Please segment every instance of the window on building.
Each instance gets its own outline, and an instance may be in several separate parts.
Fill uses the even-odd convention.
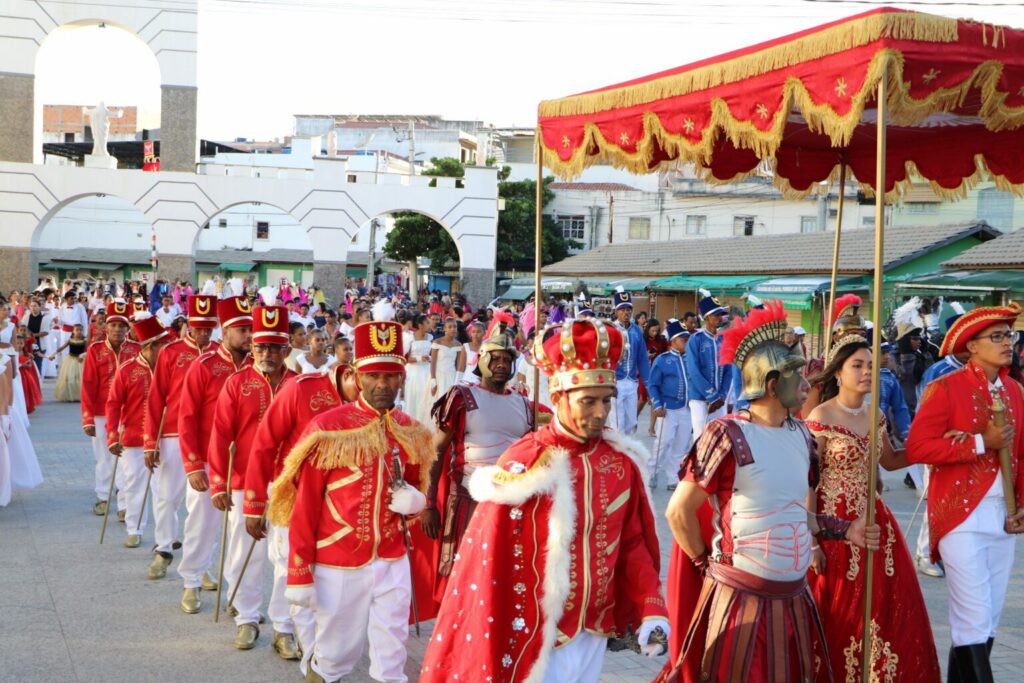
[[[868,227],[873,228],[875,225],[875,216],[863,216],[862,219],[862,227]]]
[[[256,239],[263,240],[269,239],[269,222],[260,221],[256,223]]]
[[[355,183],[357,182],[357,178],[356,174],[347,174],[347,182],[350,183]]]
[[[67,144],[71,144],[75,143],[75,134],[66,132],[64,135],[64,142]]]
[[[558,216],[556,221],[561,229],[563,238],[577,240],[584,240],[584,234],[585,220],[583,215],[576,215],[572,216]]]
[[[754,216],[734,216],[734,236],[752,236],[754,233]]]
[[[686,235],[706,235],[706,229],[707,215],[686,215]]]
[[[818,221],[816,216],[801,216],[800,221],[800,232],[805,233],[816,232],[818,229]]]
[[[629,217],[629,231],[628,235],[630,240],[650,240],[650,229],[651,221],[649,217]]]
[[[937,214],[938,212],[939,204],[934,202],[909,202],[905,204],[905,212],[912,214]]]
[[[218,226],[221,228],[225,228],[228,226],[228,222],[226,218],[220,218],[218,222]]]
[[[1012,194],[1001,191],[996,188],[983,188],[978,194],[977,218],[986,221],[990,226],[1006,231],[1013,229],[1014,198]]]

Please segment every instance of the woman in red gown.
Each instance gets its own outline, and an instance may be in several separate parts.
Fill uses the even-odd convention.
[[[27,414],[33,413],[36,407],[43,402],[40,382],[35,363],[32,357],[26,350],[26,338],[20,333],[15,337],[14,348],[18,351],[19,367],[19,373],[23,386]]]
[[[865,514],[869,469],[869,442],[871,426],[879,431],[879,464],[889,470],[908,466],[902,453],[894,451],[886,433],[884,416],[868,417],[869,403],[865,401],[871,385],[871,353],[866,339],[852,334],[837,341],[825,368],[809,382],[823,384],[822,401],[805,421],[817,441],[821,472],[815,500],[816,512],[853,520]],[[878,495],[875,502],[876,523],[881,527],[881,549],[872,556],[872,681],[891,682],[939,683],[941,676],[929,621],[914,565],[899,526],[890,510]],[[865,556],[862,550],[846,542],[816,546],[808,580],[823,623],[833,671],[837,682],[859,683],[861,677]]]

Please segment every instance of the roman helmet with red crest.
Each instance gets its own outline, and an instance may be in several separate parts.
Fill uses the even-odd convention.
[[[838,333],[835,338],[840,338],[850,334],[855,334],[866,337],[867,321],[858,313],[863,301],[856,294],[847,294],[835,300],[830,321],[830,326],[833,333]]]
[[[512,329],[515,323],[513,316],[507,310],[500,310],[495,312],[479,349],[478,363],[472,372],[477,375],[483,377],[490,377],[490,371],[491,353],[504,351],[510,353],[513,363],[518,356]]]
[[[789,404],[790,399],[796,400],[796,395],[784,396],[783,385],[799,384],[801,377],[798,371],[806,362],[802,355],[785,344],[783,338],[787,323],[787,319],[782,302],[775,300],[764,302],[764,308],[752,309],[746,317],[723,332],[719,360],[720,365],[734,364],[741,369],[743,390],[742,398],[752,401],[766,396],[768,380],[775,378],[779,381],[779,396],[787,407],[792,409],[799,406]]]

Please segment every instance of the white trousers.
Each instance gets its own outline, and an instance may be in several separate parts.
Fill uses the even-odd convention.
[[[178,512],[185,497],[185,490],[187,485],[177,436],[163,437],[159,442],[160,456],[159,466],[155,469],[153,488],[154,537],[157,552],[171,553],[173,544],[179,537],[179,525]]]
[[[406,683],[404,668],[407,656],[406,646],[411,596],[411,576],[408,556],[395,561],[375,560],[364,567],[356,569],[340,569],[316,566],[314,572],[317,605],[315,609],[317,640],[311,666],[325,680],[334,681],[350,673],[361,659],[365,645],[369,645],[370,677],[378,681]]]
[[[597,683],[600,679],[604,656],[607,648],[607,639],[587,632],[581,632],[567,644],[553,651],[542,683]]]
[[[184,526],[183,550],[177,573],[183,578],[185,588],[200,588],[203,574],[209,570],[219,544],[218,538],[224,514],[212,506],[209,490],[198,493],[188,485],[186,495],[186,503],[187,515]]]
[[[689,407],[683,407],[676,409],[667,409],[665,417],[658,420],[657,433],[655,440],[655,448],[651,453],[648,463],[648,471],[652,487],[661,473],[666,473],[668,483],[672,484],[678,481],[677,473],[679,464],[689,448],[692,425]]]
[[[144,534],[148,520],[148,502],[145,511],[142,507],[143,503],[148,476],[148,471],[145,466],[142,447],[123,448],[119,464],[119,473],[122,468],[125,473],[125,480],[124,489],[126,500],[126,532],[129,536],[136,534]]]
[[[702,434],[707,423],[712,420],[723,416],[727,413],[724,405],[714,412],[709,414],[708,409],[709,403],[705,401],[692,400],[688,402],[692,426],[692,438],[696,441]]]
[[[614,414],[615,424],[611,427],[629,436],[637,430],[638,382],[630,379],[623,379],[616,382],[617,395],[614,401]]]
[[[300,664],[300,670],[305,674],[316,643],[316,630],[314,614],[310,609],[289,604],[283,595],[287,587],[288,565],[288,528],[279,528],[268,524],[268,538],[267,551],[269,559],[273,566],[273,587],[268,612],[276,630],[281,633],[293,633],[303,651],[303,658]]]
[[[232,491],[231,497],[233,505],[228,518],[229,525],[224,575],[225,587],[229,596],[234,592],[235,596],[232,604],[238,611],[235,621],[236,625],[255,624],[259,621],[259,611],[263,598],[263,578],[267,562],[267,539],[256,542],[244,574],[240,574],[253,540],[246,530],[246,519],[242,512],[244,501],[244,491]],[[284,617],[288,618],[288,611],[284,608]]]
[[[1006,513],[1005,501],[999,496],[986,496],[963,522],[939,541],[939,548],[944,564],[949,594],[949,619],[953,646],[980,644],[995,636],[1006,596],[1015,550],[1015,537],[1005,533],[1003,529]]]
[[[92,440],[95,464],[95,492],[99,501],[107,501],[114,466],[115,456],[108,451],[107,440],[107,432],[105,426],[105,417],[94,416],[95,435]],[[124,510],[126,505],[125,482],[125,469],[119,464],[116,475],[115,487],[117,498],[117,510]]]
[[[930,558],[930,530],[927,510],[921,515],[922,521],[916,545],[916,555],[920,557]],[[927,493],[930,477],[930,468],[924,465],[919,465],[909,468],[912,477],[919,492],[926,499],[921,507],[927,508]],[[916,468],[920,468],[919,478],[914,476]]]

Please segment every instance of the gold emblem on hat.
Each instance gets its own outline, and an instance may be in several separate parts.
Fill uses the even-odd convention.
[[[261,311],[262,315],[262,322],[264,327],[269,328],[273,328],[278,317],[278,311],[275,309],[267,309],[265,308]]]
[[[210,312],[211,304],[211,299],[205,298],[200,298],[196,300],[196,308],[197,312],[204,315]]]
[[[379,353],[389,353],[395,350],[397,343],[397,336],[394,332],[394,328],[386,325],[376,326],[375,324],[370,331],[370,345]]]
[[[240,298],[236,298],[236,305],[239,311],[243,313],[251,313],[251,306],[248,299]]]

